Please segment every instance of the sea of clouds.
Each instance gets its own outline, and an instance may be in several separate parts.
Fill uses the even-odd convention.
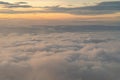
[[[68,32],[56,33],[58,32],[50,33],[40,33],[34,34],[26,33],[22,34],[14,33],[5,34],[1,33],[0,36],[0,80],[120,80],[120,35],[119,37],[120,32],[118,31],[104,31],[102,32]]]

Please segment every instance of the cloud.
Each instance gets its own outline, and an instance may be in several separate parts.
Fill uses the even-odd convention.
[[[111,31],[103,32],[66,32],[58,33],[60,32],[43,33],[39,33],[31,34],[31,32],[27,33],[20,32],[14,31],[17,29],[12,28],[10,29],[14,29],[12,32],[8,33],[1,33],[0,36],[0,65],[0,80],[52,80],[119,80],[120,78],[119,73],[120,75],[120,51],[119,46],[120,48],[119,38],[120,36],[115,34],[119,34],[120,32],[118,31],[111,33]],[[35,30],[37,29],[33,29],[31,30]]]
[[[11,3],[8,2],[0,1],[0,4],[4,4],[9,5]]]
[[[48,7],[44,7],[47,8],[49,10],[53,11],[54,12],[70,13],[73,14],[88,15],[93,14],[108,14],[120,12],[120,1],[113,1],[109,2],[102,2],[97,4],[93,6],[78,7],[68,8],[58,6]]]
[[[42,8],[45,10],[37,10],[27,11],[29,10],[23,11],[12,10],[10,9],[13,8],[36,8],[34,7],[32,6],[27,4],[27,2],[20,2],[12,3],[0,1],[0,4],[4,6],[5,8],[9,8],[10,10],[6,10],[6,11],[1,10],[0,13],[9,13],[7,14],[13,13],[11,14],[20,13],[65,13],[79,15],[95,15],[106,14],[110,14],[120,12],[120,1],[116,1],[102,2],[95,5],[90,6],[78,7],[61,7],[60,5],[54,6],[38,7],[37,8]]]
[[[27,4],[27,2],[22,2],[12,3],[1,1],[0,0],[0,5],[3,5],[4,8],[32,8],[32,6]]]

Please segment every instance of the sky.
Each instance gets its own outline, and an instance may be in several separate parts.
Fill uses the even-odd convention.
[[[21,0],[1,0],[0,3],[0,21],[1,21],[0,25],[8,23],[7,25],[13,24],[11,23],[16,23],[16,24],[22,21],[22,22],[26,22],[26,24],[35,24],[42,25],[46,24],[47,25],[51,24],[58,25],[69,25],[67,24],[74,25],[88,25],[90,24],[95,25],[99,24],[100,25],[119,25],[120,17],[120,0],[78,0],[80,1],[76,0],[31,0],[27,1]]]

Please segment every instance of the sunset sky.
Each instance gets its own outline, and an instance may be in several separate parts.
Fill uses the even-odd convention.
[[[120,80],[120,0],[0,0],[0,80]]]
[[[44,21],[39,24],[43,25],[41,24],[50,24],[48,23],[55,24],[53,23],[59,24],[63,23],[64,24],[102,24],[107,24],[109,23],[113,25],[119,25],[120,17],[120,1],[118,0],[78,0],[80,1],[76,0],[30,0],[26,1],[22,0],[4,0],[6,1],[1,0],[0,3],[0,20],[5,21],[2,19],[18,19],[15,21],[23,19],[29,21],[35,22],[34,24],[40,23],[39,22],[40,21]],[[3,22],[2,24],[4,24]]]

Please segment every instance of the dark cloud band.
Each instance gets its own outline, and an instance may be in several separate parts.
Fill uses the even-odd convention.
[[[95,15],[106,14],[110,14],[120,12],[120,1],[103,2],[100,3],[93,6],[78,7],[72,7],[74,8],[68,7],[55,6],[39,7],[40,8],[44,8],[44,10],[40,10],[28,11],[19,11],[11,10],[11,8],[36,8],[32,6],[27,4],[27,2],[22,2],[12,3],[0,1],[0,5],[2,5],[6,8],[9,8],[9,10],[4,10],[0,11],[0,13],[9,13],[7,14],[14,13],[12,14],[21,13],[65,13],[79,15]]]
[[[112,2],[102,2],[96,5],[92,6],[79,7],[69,8],[62,7],[58,6],[48,7],[44,7],[51,11],[56,12],[68,13],[75,14],[83,14],[81,15],[86,14],[86,15],[93,14],[109,14],[113,13],[120,12],[120,1],[116,1]]]
[[[0,5],[3,5],[5,9],[6,8],[29,8],[33,6],[27,4],[27,2],[22,2],[12,3],[1,1],[0,0]]]

